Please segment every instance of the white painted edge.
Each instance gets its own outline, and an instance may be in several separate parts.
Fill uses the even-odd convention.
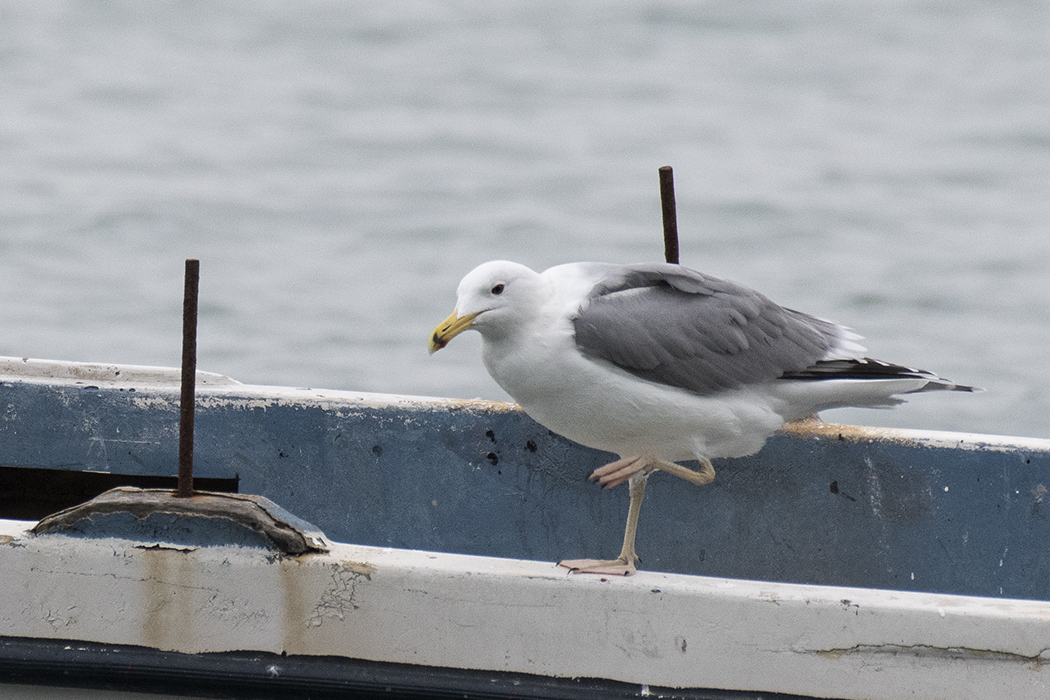
[[[99,363],[76,362],[6,357],[0,356],[0,380],[58,384],[83,384],[87,383],[126,386],[130,384],[173,384],[177,389],[181,381],[181,370],[177,368]],[[239,382],[224,375],[198,370],[196,374],[197,384],[207,386],[242,386]]]
[[[1050,603],[1045,602],[739,580],[645,572],[627,578],[572,575],[550,563],[336,544],[328,554],[274,560],[265,551],[231,547],[165,548],[112,539],[85,540],[57,536],[30,537],[25,522],[0,521],[0,582],[8,595],[0,596],[0,629],[5,635],[139,645],[184,653],[238,650],[333,656],[430,666],[607,679],[652,686],[735,689],[869,700],[898,700],[905,697],[974,700],[1002,697],[1018,700],[1050,698]]]
[[[243,384],[224,375],[198,371],[198,400],[201,405],[217,405],[246,400],[259,405],[292,404],[319,406],[339,411],[379,409],[454,410],[469,414],[519,412],[518,404],[478,399],[444,398],[338,390]],[[87,363],[0,357],[0,380],[55,384],[92,384],[126,388],[144,386],[154,393],[177,398],[180,388],[179,369],[128,365]],[[783,432],[801,438],[837,438],[840,434],[847,439],[877,442],[909,443],[931,447],[1008,452],[1050,452],[1050,439],[991,435],[973,433],[839,425],[814,421],[802,421],[786,427]]]

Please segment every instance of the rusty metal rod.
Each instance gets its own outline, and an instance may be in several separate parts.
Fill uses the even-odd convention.
[[[659,174],[664,240],[665,262],[679,264],[679,247],[677,226],[676,207],[673,177],[673,171],[671,166],[661,166],[659,170]]]
[[[193,460],[194,438],[196,360],[196,344],[198,309],[199,271],[199,260],[188,258],[185,262],[185,274],[183,316],[183,327],[179,437],[179,464],[177,497],[190,497],[194,495],[193,480]]]

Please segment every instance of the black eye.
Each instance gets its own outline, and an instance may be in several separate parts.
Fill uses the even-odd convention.
[[[505,287],[503,283],[495,285],[491,290],[492,295],[501,295]]]

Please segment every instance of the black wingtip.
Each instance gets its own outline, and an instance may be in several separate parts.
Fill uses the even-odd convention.
[[[917,391],[940,390],[979,393],[985,391],[983,388],[957,384],[925,370],[911,368],[870,358],[830,360],[819,361],[802,370],[785,372],[780,379],[808,381],[819,381],[848,379],[869,380],[908,379],[921,379],[927,381],[927,385]]]

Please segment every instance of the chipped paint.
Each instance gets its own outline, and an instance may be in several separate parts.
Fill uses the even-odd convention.
[[[887,655],[893,656],[908,655],[921,659],[943,659],[966,662],[975,660],[1019,662],[1026,665],[1031,671],[1041,671],[1044,664],[1050,661],[1050,647],[1044,648],[1033,654],[1029,655],[977,648],[959,647],[938,647],[922,644],[909,646],[889,643],[891,644],[864,644],[842,649],[806,650],[802,653],[812,653],[836,661],[852,655],[868,658],[871,663],[876,663],[879,656]]]
[[[835,440],[854,443],[875,442],[890,443],[912,448],[927,447],[943,447],[965,450],[992,450],[1013,452],[1027,450],[1046,451],[1050,446],[1050,441],[1038,438],[1007,437],[969,433],[925,430],[914,430],[827,423],[813,417],[783,425],[779,433],[800,438],[809,439]]]
[[[651,477],[640,524],[639,547],[646,569],[683,573],[1050,600],[1050,562],[1039,543],[1050,540],[1050,511],[1044,506],[1050,471],[1050,441],[842,426],[813,421],[786,426],[755,456],[716,463],[719,476],[710,487],[698,488],[661,473]],[[547,560],[614,553],[619,548],[627,499],[622,489],[602,492],[586,476],[610,457],[554,435],[507,403],[253,385],[217,381],[200,385],[195,440],[195,475],[239,481],[239,489],[268,498],[318,526],[333,539],[371,545]],[[28,369],[34,361],[0,360],[0,401],[5,439],[0,442],[0,465],[23,470],[24,483],[31,483],[33,469],[109,472],[114,475],[175,475],[178,371],[52,363],[36,375]]]
[[[358,599],[357,586],[362,579],[371,580],[371,567],[365,566],[368,572],[363,572],[361,566],[351,563],[331,565],[331,582],[322,594],[320,599],[305,623],[311,627],[317,627],[323,624],[326,619],[345,620],[345,616],[360,607]]]
[[[144,548],[137,542],[115,539],[80,540],[58,537],[27,537],[24,523],[0,520],[0,536],[17,539],[23,546],[0,548],[0,571],[6,588],[22,594],[0,597],[0,622],[7,636],[131,645],[190,654],[229,651],[253,651],[567,677],[605,678],[643,686],[707,688],[871,700],[897,700],[904,696],[972,700],[994,697],[1043,700],[1050,685],[1050,603],[854,588],[839,588],[642,572],[631,578],[568,577],[546,563],[336,544],[330,553],[296,559],[240,547]]]

